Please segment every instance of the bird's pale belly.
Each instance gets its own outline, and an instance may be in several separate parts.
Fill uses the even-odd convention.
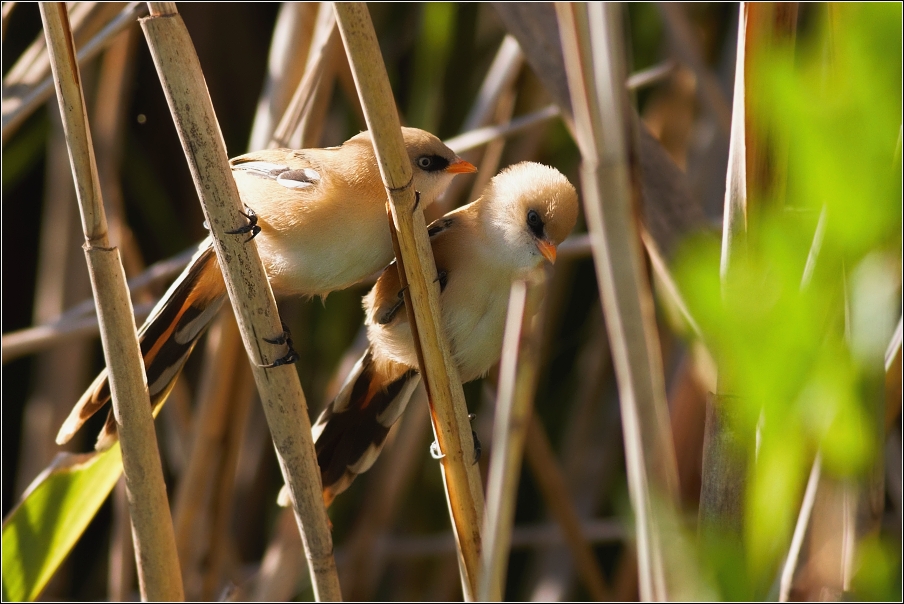
[[[388,228],[384,227],[380,232],[346,233],[344,237],[327,233],[310,233],[304,238],[293,236],[293,240],[303,241],[303,245],[286,244],[273,237],[259,237],[259,249],[273,289],[283,295],[322,296],[334,291],[350,287],[385,267],[394,257]]]

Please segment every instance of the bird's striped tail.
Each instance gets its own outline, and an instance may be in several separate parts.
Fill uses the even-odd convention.
[[[376,362],[369,348],[356,364],[336,398],[323,411],[312,429],[323,486],[324,501],[328,507],[335,496],[347,489],[356,476],[368,470],[377,459],[390,429],[403,413],[421,377],[416,371],[391,362]]]
[[[144,362],[153,414],[156,416],[169,394],[188,357],[218,311],[226,297],[225,286],[210,239],[206,239],[187,267],[158,303],[139,332],[140,347]],[[56,440],[59,445],[68,442],[83,424],[109,401],[111,397],[106,369],[104,369],[78,401],[59,431]],[[111,409],[95,446],[98,451],[106,450],[117,441],[116,423]]]

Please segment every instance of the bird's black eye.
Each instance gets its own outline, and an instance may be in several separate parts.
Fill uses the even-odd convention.
[[[529,210],[527,217],[527,225],[534,235],[542,238],[543,234],[544,223],[537,211],[533,210]]]
[[[440,171],[448,167],[450,162],[441,156],[435,155],[426,155],[416,158],[416,165],[422,170],[430,172]]]

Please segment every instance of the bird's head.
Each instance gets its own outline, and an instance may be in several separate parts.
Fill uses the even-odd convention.
[[[403,127],[402,131],[404,143],[412,165],[414,189],[420,193],[420,204],[425,207],[437,199],[445,190],[456,175],[476,172],[477,168],[470,163],[460,158],[437,137],[423,130],[415,128]]]
[[[523,162],[507,168],[495,176],[484,191],[482,212],[488,219],[492,229],[500,235],[509,261],[518,268],[529,269],[535,267],[545,259],[551,263],[555,263],[557,246],[567,237],[576,224],[578,209],[577,193],[567,178],[554,168],[533,162]]]

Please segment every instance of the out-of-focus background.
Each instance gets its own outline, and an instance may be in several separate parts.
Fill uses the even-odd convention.
[[[674,549],[686,553],[685,592],[735,599],[778,598],[795,530],[812,495],[784,596],[794,599],[901,598],[901,8],[794,4],[789,28],[757,39],[748,20],[747,173],[749,191],[745,259],[731,295],[722,299],[719,262],[735,85],[739,5],[630,3],[622,10],[630,96],[643,123],[638,145],[644,192],[637,212],[658,252],[646,258],[657,302],[657,322],[679,482]],[[70,310],[91,296],[72,181],[56,98],[51,94],[21,121],[12,106],[40,84],[34,42],[43,36],[37,4],[3,3],[2,309],[3,513],[7,516],[29,485],[60,451],[90,451],[105,414],[93,420],[64,448],[53,443],[57,429],[104,362],[90,310]],[[526,444],[505,594],[512,600],[637,599],[639,595],[618,391],[583,213],[570,241],[562,246],[549,289],[535,407],[540,426]],[[244,354],[221,351],[227,328],[218,323],[197,348],[156,424],[177,531],[188,599],[303,599],[312,597],[293,517],[275,504],[282,481]],[[523,129],[461,154],[481,169],[476,176],[458,177],[444,199],[429,210],[427,221],[476,198],[489,178],[504,166],[527,159],[557,167],[581,190],[580,153],[560,115],[569,95],[560,55],[543,45],[559,41],[552,5],[375,3],[369,6],[403,122],[446,138],[525,117]],[[190,174],[143,35],[136,21],[81,67],[105,200],[129,279],[183,253],[206,235]],[[360,477],[329,509],[344,598],[359,600],[447,600],[462,596],[441,476],[428,450],[432,435],[423,396],[417,395],[372,470]],[[269,85],[283,92],[282,108],[298,84],[318,21],[318,4],[178,4],[197,51],[230,157],[267,145],[276,122],[258,102]],[[320,299],[278,301],[299,355],[297,367],[313,419],[328,402],[363,348],[362,285]],[[118,599],[138,597],[121,484],[42,593],[44,599]],[[739,399],[731,419],[746,466],[738,530],[697,538],[708,399]],[[366,127],[338,36],[333,40],[309,117],[285,142],[297,146],[335,146]],[[232,400],[221,409],[222,437],[193,523],[180,525],[179,499],[197,425],[201,400],[219,380],[230,380]],[[481,443],[484,478],[489,460],[497,370],[464,388]],[[83,46],[129,5],[80,2],[69,8],[78,46]],[[567,544],[553,509],[560,498],[578,512],[583,545]],[[135,291],[136,310],[146,312],[179,268]],[[268,79],[268,56],[279,39],[285,70]],[[51,335],[28,328],[57,322]],[[593,554],[576,563],[580,545]]]

